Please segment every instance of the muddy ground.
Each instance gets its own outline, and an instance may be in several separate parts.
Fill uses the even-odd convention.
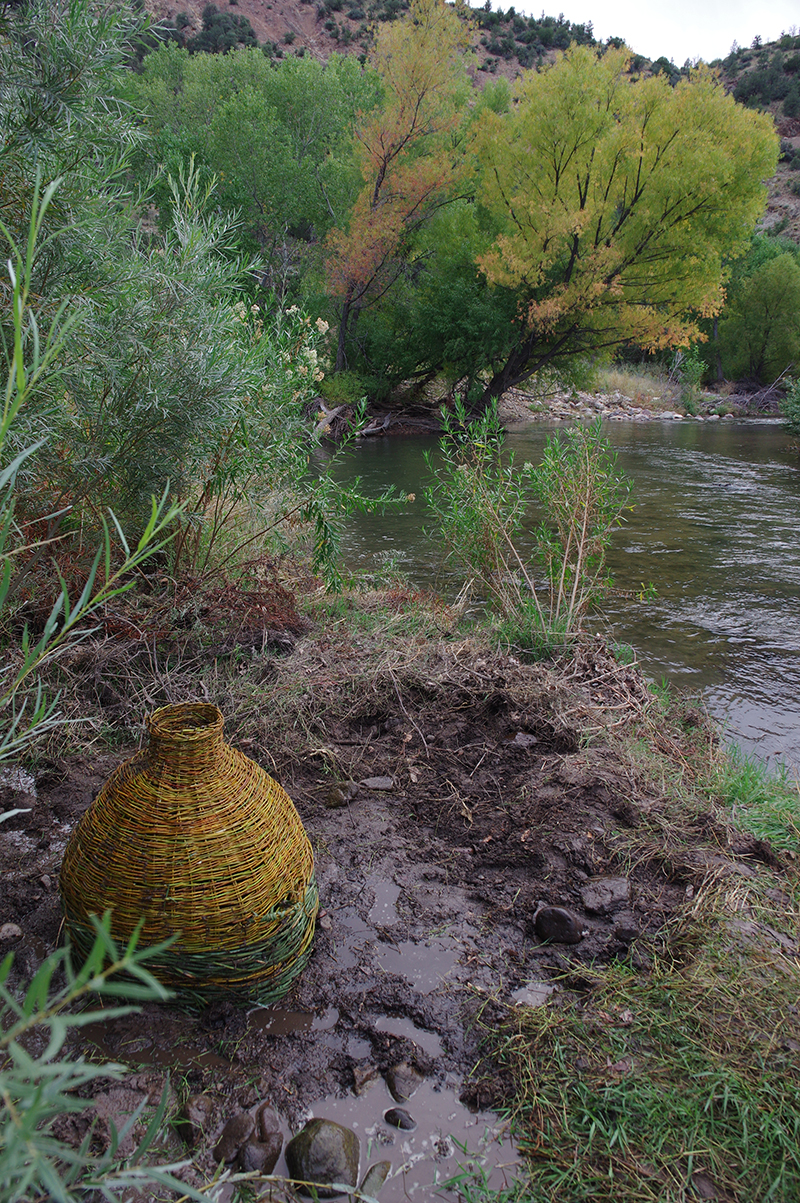
[[[674,791],[647,766],[647,751],[658,747],[679,776],[691,748],[715,738],[699,709],[685,706],[682,723],[668,732],[652,718],[652,701],[636,666],[620,666],[598,639],[565,668],[524,663],[469,640],[343,635],[344,623],[279,637],[241,632],[222,673],[219,646],[202,649],[136,678],[138,692],[130,686],[142,649],[117,637],[85,650],[63,669],[82,705],[103,718],[105,741],[68,757],[52,757],[35,765],[35,797],[7,786],[0,805],[31,808],[0,827],[0,922],[11,935],[0,951],[14,947],[16,982],[29,978],[62,937],[57,873],[69,834],[112,769],[136,748],[144,689],[151,705],[201,696],[220,705],[227,718],[226,736],[280,780],[294,800],[314,846],[322,907],[311,962],[281,1006],[249,1013],[239,997],[199,1013],[151,1004],[140,1015],[91,1027],[73,1050],[128,1062],[133,1072],[125,1088],[97,1085],[100,1115],[117,1119],[148,1092],[154,1100],[171,1068],[174,1106],[202,1093],[210,1101],[194,1148],[197,1181],[213,1170],[212,1149],[226,1119],[265,1100],[278,1111],[286,1134],[336,1100],[374,1092],[375,1138],[396,1166],[404,1151],[380,1118],[390,1099],[381,1078],[397,1063],[408,1062],[442,1098],[481,1108],[501,1107],[513,1086],[484,1046],[520,1004],[541,1002],[556,978],[559,990],[580,989],[582,968],[621,958],[644,974],[671,918],[708,873],[749,873],[770,850],[729,830],[718,817],[699,807],[675,828]],[[578,943],[548,942],[537,935],[536,916],[545,905],[568,909],[577,923]],[[173,1131],[166,1143],[181,1151]]]

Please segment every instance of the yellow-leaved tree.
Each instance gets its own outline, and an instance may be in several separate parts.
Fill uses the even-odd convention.
[[[720,311],[724,298],[725,263],[745,249],[765,203],[764,181],[776,170],[778,142],[771,117],[741,107],[727,94],[712,71],[702,66],[672,88],[664,75],[636,76],[629,73],[630,53],[624,48],[599,53],[589,47],[573,47],[555,65],[541,73],[527,72],[516,89],[516,102],[507,113],[484,112],[476,134],[475,149],[481,169],[480,198],[502,230],[478,264],[490,284],[513,290],[518,299],[516,330],[501,364],[495,362],[485,401],[561,359],[630,343],[651,351],[684,345],[701,337],[697,322]]]

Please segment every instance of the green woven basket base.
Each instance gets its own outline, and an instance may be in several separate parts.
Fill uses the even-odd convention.
[[[146,967],[161,983],[177,993],[181,1002],[202,1006],[225,998],[239,1005],[272,1003],[283,997],[307,963],[311,954],[318,900],[316,880],[312,874],[303,900],[289,908],[284,906],[280,910],[281,925],[278,931],[266,940],[233,948],[195,950],[181,945],[180,938],[164,952],[146,961]],[[75,951],[85,959],[94,943],[95,929],[81,917],[66,911],[66,927]],[[112,936],[119,941],[127,941],[132,933],[115,930],[112,916]]]

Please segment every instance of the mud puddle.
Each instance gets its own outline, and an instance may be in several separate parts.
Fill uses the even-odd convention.
[[[435,1086],[425,1081],[402,1107],[416,1125],[413,1130],[400,1130],[385,1119],[399,1107],[383,1082],[379,1081],[361,1097],[327,1098],[309,1108],[308,1118],[319,1117],[335,1121],[352,1129],[361,1141],[361,1176],[374,1161],[389,1160],[393,1168],[380,1193],[381,1203],[403,1203],[407,1200],[455,1199],[453,1191],[442,1189],[442,1184],[472,1167],[480,1168],[493,1188],[498,1190],[512,1180],[514,1167],[519,1165],[506,1125],[491,1113],[472,1113],[459,1100],[459,1089],[454,1086]]]
[[[165,1044],[157,1034],[148,1034],[152,1027],[151,1023],[137,1024],[134,1016],[106,1021],[102,1020],[84,1025],[82,1029],[83,1037],[89,1044],[88,1052],[92,1059],[132,1066],[155,1068],[171,1071],[196,1070],[228,1070],[231,1062],[198,1044]]]

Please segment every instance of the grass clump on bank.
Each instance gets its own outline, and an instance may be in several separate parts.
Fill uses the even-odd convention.
[[[500,638],[539,658],[551,657],[577,640],[587,613],[607,589],[606,554],[612,533],[630,507],[631,482],[617,469],[615,454],[601,432],[600,422],[548,438],[540,465],[518,464],[503,454],[505,436],[494,408],[470,422],[462,405],[456,405],[454,418],[443,410],[444,436],[440,443],[441,462],[434,467],[429,456],[426,500],[451,563],[464,575],[467,594],[475,586],[486,599]],[[532,558],[521,550],[520,535],[528,523],[532,506],[537,504],[541,521],[533,530],[535,553]]]
[[[766,840],[776,849],[786,853],[794,860],[800,853],[800,798],[797,781],[792,782],[788,769],[782,764],[773,772],[762,762],[734,747],[713,766],[710,787],[722,806],[730,809],[730,819],[736,826],[752,832],[759,838]]]
[[[619,393],[644,408],[660,410],[675,408],[677,389],[669,380],[666,371],[618,365],[607,367],[596,367],[596,387],[599,392],[609,394]]]

